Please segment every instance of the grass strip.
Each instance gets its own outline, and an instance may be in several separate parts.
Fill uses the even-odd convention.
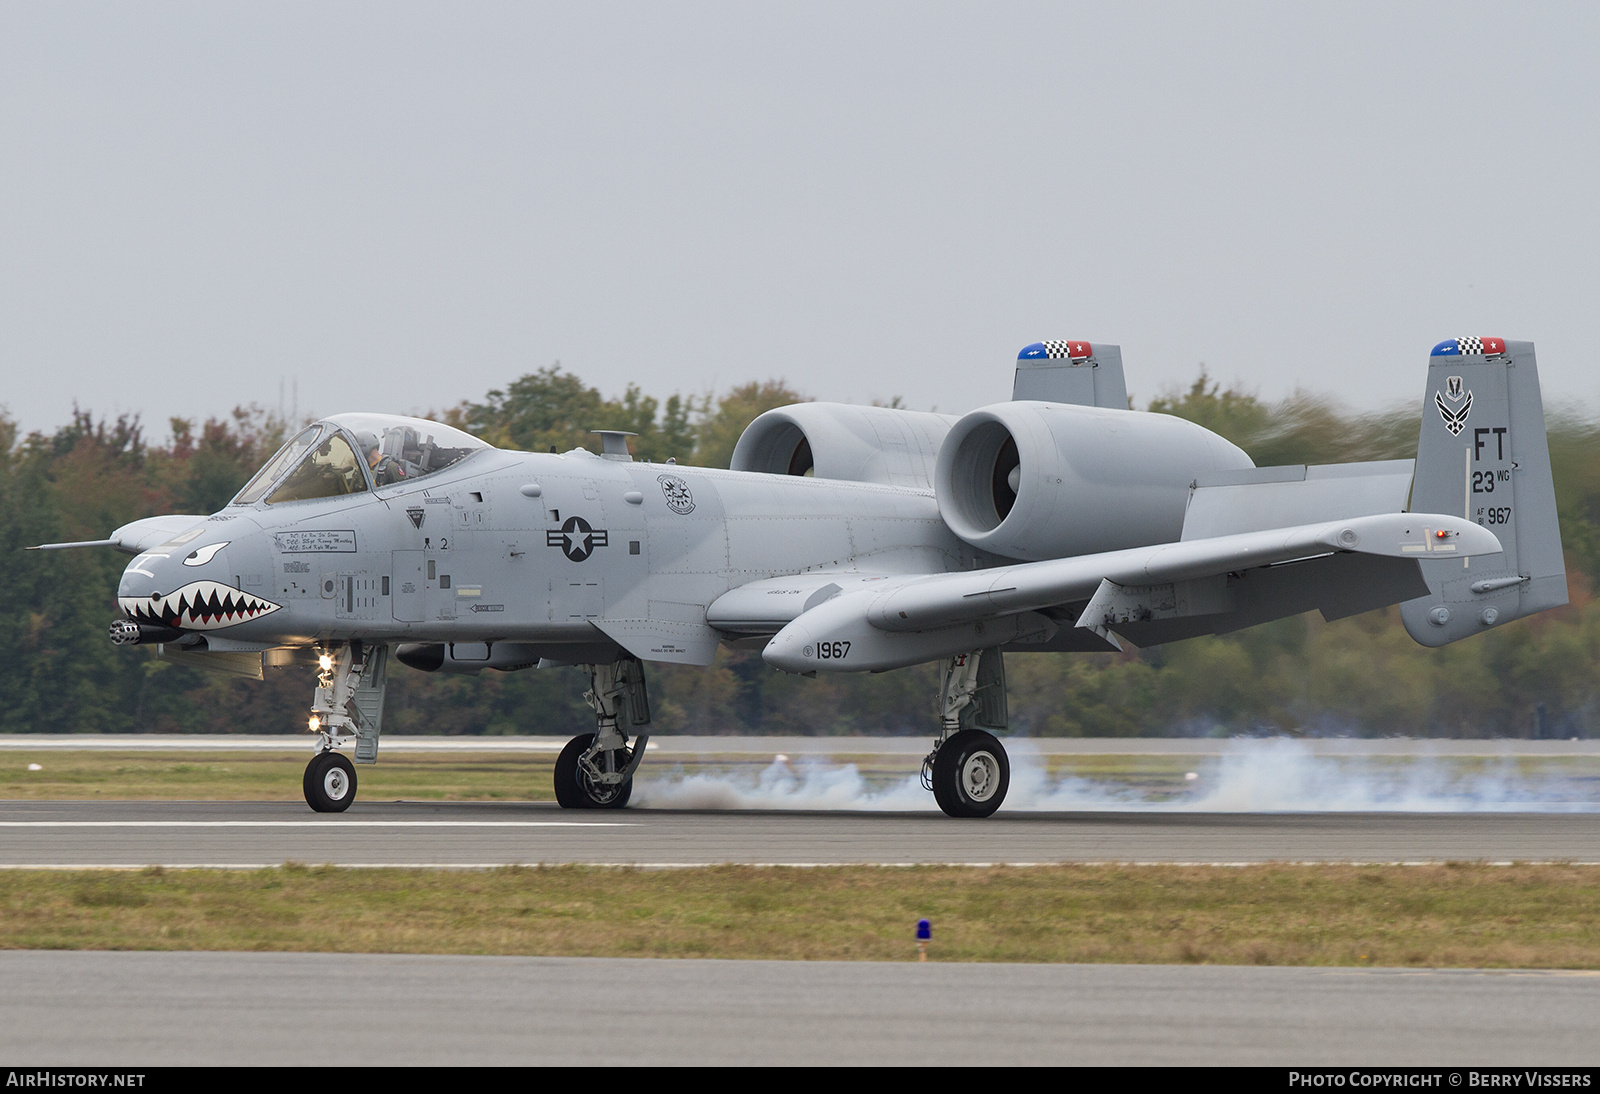
[[[1600,969],[1600,868],[1558,865],[1497,867],[1473,864],[1403,867],[1269,865],[1245,867],[1117,866],[844,868],[722,867],[663,871],[582,866],[516,867],[478,872],[286,866],[264,870],[18,871],[0,872],[0,947],[44,949],[249,950],[830,960],[908,960],[914,958],[914,925],[923,916],[934,924],[931,960]]]

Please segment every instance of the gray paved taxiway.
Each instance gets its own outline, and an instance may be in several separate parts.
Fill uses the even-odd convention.
[[[1155,813],[1001,814],[982,821],[955,821],[936,813],[602,811],[571,812],[543,803],[359,802],[344,814],[318,816],[298,802],[11,802],[0,803],[0,866],[263,866],[295,861],[314,864],[464,866],[553,863],[684,865],[707,863],[819,864],[827,863],[1296,862],[1553,861],[1600,862],[1600,813],[1356,813],[1280,814]]]
[[[1600,1063],[1600,974],[1218,967],[920,964],[302,954],[12,952],[0,954],[0,1057],[36,1065],[287,1064],[867,1064],[1252,1064],[1591,1065]]]

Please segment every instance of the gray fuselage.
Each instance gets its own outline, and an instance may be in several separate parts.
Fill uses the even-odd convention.
[[[754,580],[810,571],[932,573],[968,568],[986,558],[948,531],[931,490],[605,459],[581,450],[562,455],[520,453],[489,449],[425,479],[332,498],[231,506],[206,520],[203,533],[176,547],[157,547],[130,562],[119,589],[120,597],[148,597],[206,579],[280,606],[268,615],[206,630],[213,650],[246,643],[298,645],[352,639],[398,642],[514,641],[556,645],[604,642],[596,627],[609,620],[704,630],[706,607],[724,593]],[[195,552],[222,540],[227,544],[196,566]],[[704,660],[670,655],[661,660]]]

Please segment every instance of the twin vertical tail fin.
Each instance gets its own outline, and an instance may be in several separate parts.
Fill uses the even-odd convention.
[[[1431,594],[1400,605],[1407,632],[1423,646],[1441,646],[1508,621],[1568,603],[1567,587],[1542,402],[1533,344],[1493,338],[1459,338],[1440,343],[1432,351],[1409,511],[1463,516],[1493,531],[1505,548],[1502,554],[1471,558],[1431,558],[1419,561]]]

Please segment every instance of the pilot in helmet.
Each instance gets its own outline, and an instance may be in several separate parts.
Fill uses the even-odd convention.
[[[382,454],[379,440],[375,434],[365,431],[357,434],[358,442],[372,473],[375,485],[381,487],[403,480],[407,475],[404,465],[393,457]]]

